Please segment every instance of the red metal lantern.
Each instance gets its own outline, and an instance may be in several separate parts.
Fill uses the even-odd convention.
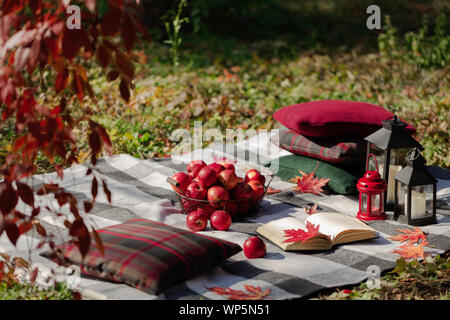
[[[360,193],[359,198],[359,210],[357,216],[358,219],[365,221],[378,220],[382,220],[386,219],[386,215],[384,212],[384,193],[387,189],[387,185],[385,181],[378,172],[378,164],[375,155],[370,153],[367,157],[373,156],[375,161],[376,170],[372,170],[368,171],[368,165],[369,161],[366,161],[366,172],[363,177],[358,180],[357,188]]]

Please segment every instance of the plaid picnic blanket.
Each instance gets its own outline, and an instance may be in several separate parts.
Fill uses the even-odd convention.
[[[270,289],[270,297],[274,299],[285,299],[305,297],[323,289],[359,283],[371,277],[374,265],[382,272],[394,267],[398,254],[391,252],[401,244],[386,238],[399,233],[395,230],[408,228],[393,220],[391,213],[388,220],[371,222],[371,226],[379,232],[379,238],[337,246],[330,251],[320,252],[286,252],[266,240],[267,254],[264,259],[249,259],[241,252],[229,258],[226,262],[210,271],[171,288],[157,296],[150,295],[126,285],[109,282],[82,276],[80,284],[81,292],[95,299],[227,299],[209,290],[206,287],[220,287],[244,290],[244,285],[260,286],[262,290]],[[236,169],[244,171],[251,167],[262,168],[261,163],[289,153],[270,143],[269,136],[257,136],[232,145],[214,144],[207,148],[181,156],[163,159],[142,160],[123,154],[101,159],[96,167],[95,174],[106,182],[112,193],[112,205],[101,190],[98,194],[95,207],[84,219],[91,225],[100,228],[137,218],[150,219],[184,229],[186,216],[182,215],[175,194],[165,179],[176,171],[184,170],[187,162],[194,158],[202,158],[208,163],[221,158],[237,159]],[[319,196],[308,194],[297,194],[292,191],[293,184],[281,181],[275,177],[271,184],[272,188],[281,189],[281,193],[266,196],[258,213],[242,221],[234,222],[228,231],[220,231],[209,228],[201,233],[243,245],[247,238],[256,234],[256,230],[260,225],[282,217],[293,216],[303,221],[307,216],[303,207],[316,203],[320,209],[335,211],[355,216],[359,205],[356,197],[339,195]],[[434,247],[426,249],[435,255],[450,250],[450,171],[432,166],[431,171],[438,180],[438,224],[422,227],[428,234],[428,240]],[[4,233],[0,238],[0,251],[31,259],[38,267],[57,268],[52,262],[38,254],[47,247],[37,250],[38,238],[32,234],[21,237],[15,247],[10,244]],[[90,198],[91,176],[86,176],[86,164],[74,166],[64,171],[64,179],[60,184],[77,197],[79,204]],[[41,223],[49,230],[57,234],[56,244],[65,240],[64,218],[58,218],[44,210],[41,214]],[[33,183],[36,189],[44,182],[58,181],[56,173],[33,176]],[[43,203],[57,208],[57,200],[42,198]],[[257,159],[253,165],[251,161],[240,167],[240,159]],[[63,206],[62,213],[70,213]]]

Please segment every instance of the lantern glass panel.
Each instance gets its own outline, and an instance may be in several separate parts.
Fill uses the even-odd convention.
[[[391,149],[390,157],[389,172],[387,177],[388,188],[387,190],[386,203],[390,204],[394,204],[394,191],[395,183],[394,179],[397,174],[406,166],[406,160],[405,162],[406,155],[409,150],[408,148],[401,148],[397,149]]]
[[[361,199],[360,204],[361,208],[360,211],[363,212],[367,212],[367,194],[361,193]]]
[[[411,218],[416,219],[425,218],[433,215],[433,185],[425,185],[421,186],[416,186],[411,188]],[[407,204],[404,209],[407,210]]]
[[[400,165],[402,168],[406,166],[406,156],[407,154],[410,150],[410,148],[399,148],[397,149],[391,149],[390,160],[390,165]]]
[[[396,212],[400,212],[402,214],[406,215],[405,205],[406,197],[408,189],[408,186],[398,181],[397,197],[398,201],[397,203]]]
[[[379,172],[381,176],[383,176],[383,172],[385,155],[385,151],[381,149],[374,144],[373,143],[369,143],[369,153],[371,153],[375,155],[378,166],[378,172]],[[369,157],[368,162],[369,160],[368,169],[369,170],[377,170],[373,157]]]
[[[371,196],[370,194],[371,200],[371,204],[370,215],[373,216],[380,216],[382,212],[383,206],[383,202],[379,200],[382,200],[382,194],[372,194]]]

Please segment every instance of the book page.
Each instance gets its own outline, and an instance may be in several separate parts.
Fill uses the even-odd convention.
[[[364,223],[355,218],[342,213],[328,212],[318,212],[311,215],[305,220],[315,225],[319,225],[319,232],[329,236],[331,239],[335,239],[340,233],[351,230],[360,230],[370,232],[374,232],[376,231]]]
[[[306,224],[303,222],[293,217],[284,218],[272,221],[258,228],[257,231],[260,234],[273,242],[284,250],[319,250],[330,249],[332,245],[331,239],[326,235],[322,234],[310,239],[304,243],[298,242],[288,243],[284,242],[286,239],[285,235],[284,230],[293,229],[299,229],[306,230]]]

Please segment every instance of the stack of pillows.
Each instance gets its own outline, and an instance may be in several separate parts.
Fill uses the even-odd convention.
[[[286,181],[300,175],[298,168],[306,173],[312,172],[319,163],[316,173],[317,178],[329,178],[328,187],[334,192],[340,194],[352,194],[357,192],[356,187],[357,180],[365,173],[366,143],[364,138],[382,127],[382,122],[394,115],[380,106],[362,102],[335,100],[321,100],[308,102],[284,107],[275,112],[274,118],[282,125],[278,135],[273,137],[271,142],[293,154],[277,159],[279,168],[277,176]],[[408,124],[407,129],[411,134],[416,133],[414,128]],[[266,166],[272,166],[269,162]]]

